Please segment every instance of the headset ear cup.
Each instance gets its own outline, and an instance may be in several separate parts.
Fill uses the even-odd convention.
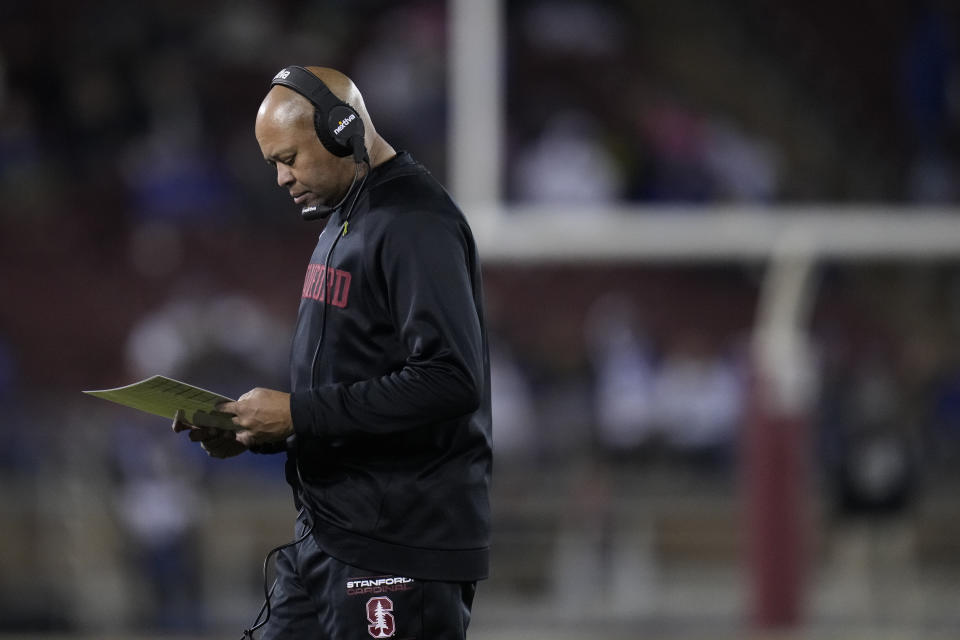
[[[331,134],[338,146],[352,152],[352,145],[349,141],[358,135],[363,140],[364,130],[364,123],[358,113],[351,107],[344,102],[333,107],[328,113],[327,124]]]
[[[339,157],[344,157],[351,154],[351,147],[342,143],[334,136],[333,131],[329,124],[329,118],[325,118],[319,109],[315,107],[314,118],[315,130],[320,141],[327,150],[332,154]]]

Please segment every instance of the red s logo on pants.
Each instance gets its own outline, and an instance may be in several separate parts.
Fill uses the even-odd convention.
[[[392,614],[394,605],[391,599],[387,597],[374,597],[369,600],[366,605],[367,620],[369,621],[368,631],[372,638],[388,638],[393,636],[396,631],[394,616]]]

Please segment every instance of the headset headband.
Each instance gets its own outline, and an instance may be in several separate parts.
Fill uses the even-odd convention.
[[[328,113],[333,107],[346,104],[335,96],[319,78],[304,67],[294,65],[284,68],[274,76],[270,86],[280,84],[292,89],[305,97],[325,113]]]

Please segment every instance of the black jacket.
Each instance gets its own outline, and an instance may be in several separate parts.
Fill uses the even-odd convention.
[[[346,207],[334,213],[320,237],[305,278],[291,358],[291,408],[295,434],[288,449],[287,476],[313,521],[318,545],[336,559],[369,570],[430,580],[469,581],[487,577],[490,510],[488,496],[491,467],[491,425],[488,344],[484,325],[480,263],[468,222],[439,183],[405,152],[371,170],[348,217]]]

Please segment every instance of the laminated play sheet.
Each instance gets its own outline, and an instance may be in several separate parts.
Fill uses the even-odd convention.
[[[172,421],[178,410],[182,410],[184,418],[193,425],[235,430],[240,428],[231,422],[232,414],[217,411],[216,406],[222,403],[232,401],[231,398],[161,375],[156,375],[144,380],[121,387],[103,390],[90,390],[83,393],[155,415],[164,417]]]

